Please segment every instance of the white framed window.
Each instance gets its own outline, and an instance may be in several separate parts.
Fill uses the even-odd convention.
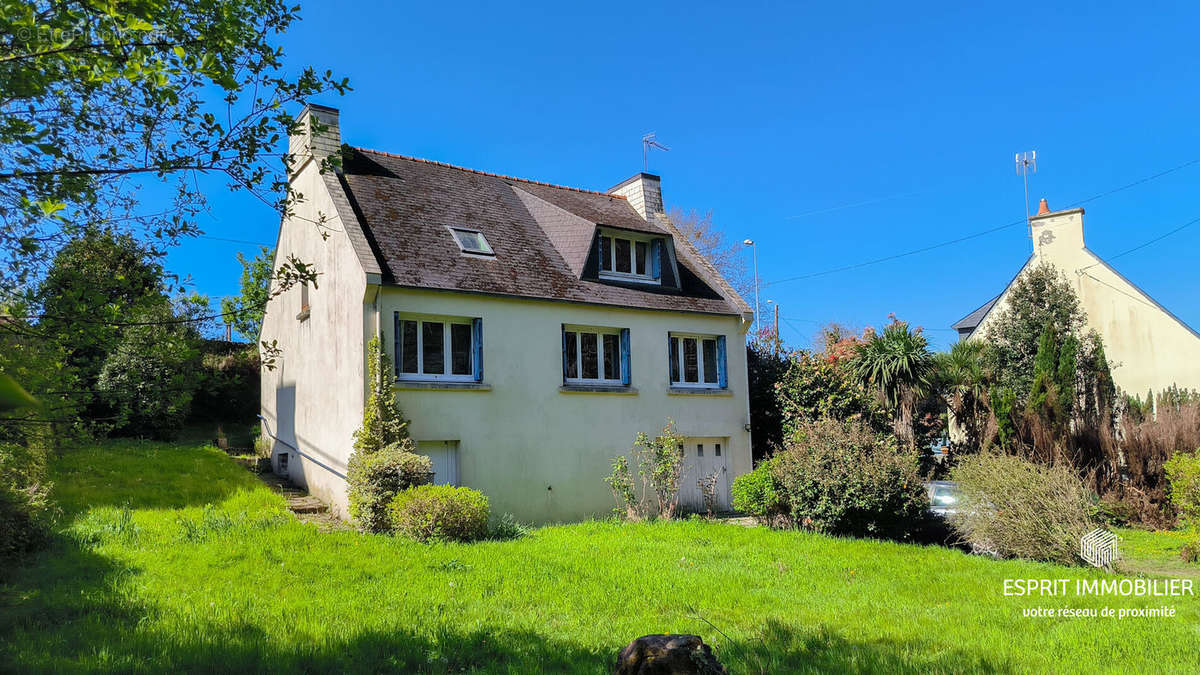
[[[595,384],[620,386],[630,384],[629,331],[624,329],[563,325],[562,332],[563,379],[565,384]]]
[[[722,388],[727,388],[725,341],[725,336],[678,333],[671,332],[668,337],[669,379],[671,386],[680,387],[709,388]]]
[[[492,257],[496,254],[481,231],[475,229],[463,227],[448,227],[460,249],[464,253]]]
[[[430,381],[482,381],[482,319],[395,314],[395,366],[397,380]]]
[[[609,231],[602,231],[599,238],[598,248],[599,258],[599,274],[600,278],[647,283],[660,283],[659,260],[661,242],[652,237]]]

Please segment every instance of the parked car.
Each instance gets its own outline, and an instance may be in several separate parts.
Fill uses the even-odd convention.
[[[949,481],[933,481],[926,484],[930,503],[930,512],[937,517],[944,518],[956,513],[960,498],[957,482]]]

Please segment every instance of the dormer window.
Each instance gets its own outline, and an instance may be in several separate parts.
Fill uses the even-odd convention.
[[[495,256],[494,252],[487,241],[482,232],[470,228],[454,227],[449,228],[462,252],[467,254],[487,256]]]
[[[659,283],[659,259],[661,243],[650,237],[624,233],[604,232],[599,238],[599,278],[646,283]]]

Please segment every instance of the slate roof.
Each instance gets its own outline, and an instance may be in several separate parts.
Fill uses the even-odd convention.
[[[955,323],[952,328],[958,331],[971,330],[977,327],[996,302],[1000,299],[999,295]]]
[[[472,292],[652,309],[738,315],[747,307],[710,266],[698,262],[687,244],[678,242],[680,287],[676,289],[619,285],[588,278],[587,271],[597,225],[672,237],[668,229],[642,218],[623,197],[502,176],[427,160],[354,148],[345,150],[339,181],[371,253],[364,266],[377,265],[384,283],[406,287]],[[448,229],[451,225],[481,230],[495,252],[494,259],[463,255]],[[363,247],[354,247],[364,256]]]

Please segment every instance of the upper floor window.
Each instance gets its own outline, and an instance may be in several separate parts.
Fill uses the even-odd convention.
[[[604,278],[651,283],[658,283],[661,275],[659,271],[661,250],[661,241],[632,234],[604,232],[599,238],[599,277]]]
[[[397,313],[395,318],[396,366],[397,379],[406,380],[451,381],[482,381],[482,319],[418,316],[407,316]]]
[[[680,387],[727,388],[725,336],[700,335],[677,333],[669,333],[669,376],[671,385]]]
[[[630,385],[629,347],[629,330],[625,329],[584,327],[564,325],[562,335],[563,361],[563,375],[565,384]]]
[[[482,232],[470,228],[456,227],[449,228],[462,252],[478,255],[494,256],[494,252],[487,241]]]

